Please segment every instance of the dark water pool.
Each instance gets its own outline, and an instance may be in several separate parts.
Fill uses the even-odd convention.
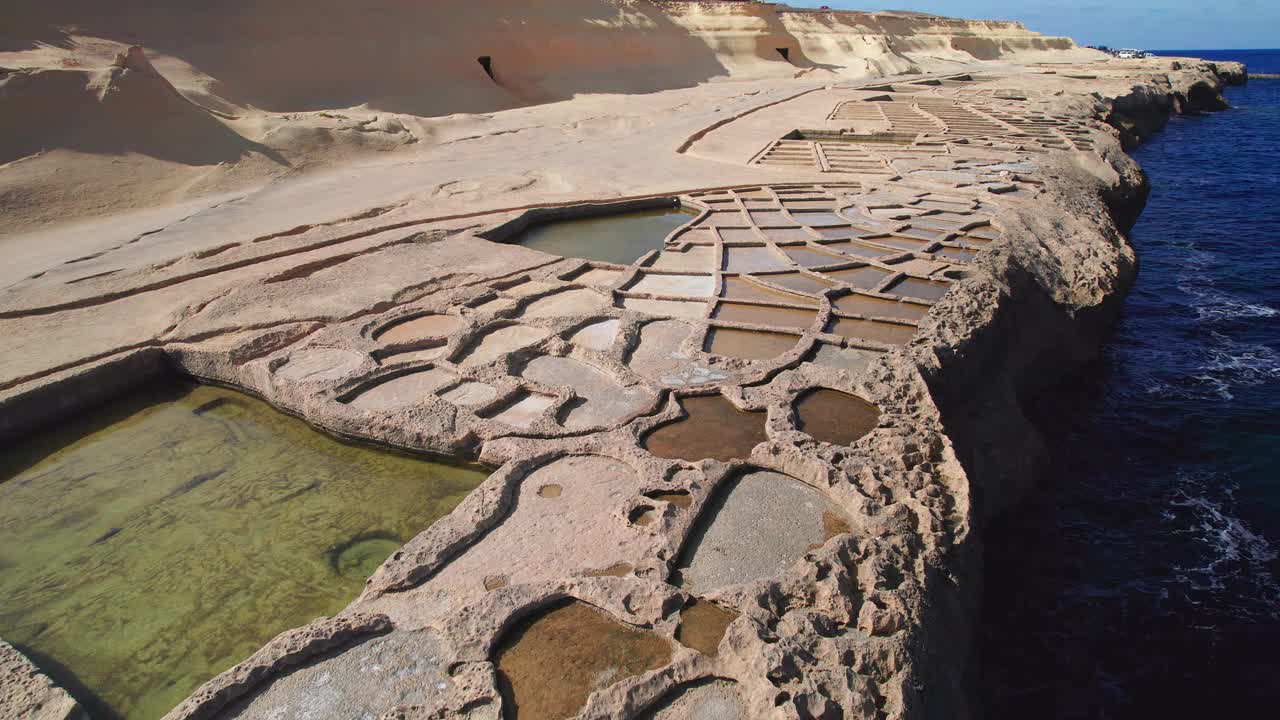
[[[1280,697],[1280,473],[1280,278],[1280,80],[1257,80],[1226,95],[1236,109],[1210,116],[1178,118],[1134,155],[1152,177],[1154,193],[1131,238],[1140,255],[1141,271],[1122,320],[1099,363],[1065,382],[1031,408],[1058,456],[1059,476],[1042,478],[1038,491],[1026,504],[1003,517],[987,536],[987,593],[982,626],[982,694],[988,718],[1267,717]]]

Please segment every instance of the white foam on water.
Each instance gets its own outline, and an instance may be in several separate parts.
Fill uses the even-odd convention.
[[[1241,518],[1233,513],[1235,485],[1224,482],[1221,476],[1209,471],[1178,470],[1177,476],[1179,485],[1170,506],[1191,519],[1190,525],[1174,532],[1191,534],[1206,552],[1202,560],[1196,564],[1175,566],[1176,579],[1197,590],[1210,593],[1227,592],[1236,596],[1240,584],[1252,587],[1251,599],[1264,608],[1265,617],[1280,619],[1280,585],[1268,568],[1278,557],[1277,551],[1266,537],[1256,532]],[[1241,614],[1250,614],[1249,608],[1236,607],[1234,611]],[[1167,517],[1174,517],[1180,513],[1174,512]]]

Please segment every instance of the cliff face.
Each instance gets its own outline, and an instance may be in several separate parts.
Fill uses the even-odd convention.
[[[22,67],[27,64],[89,65],[103,60],[108,44],[141,44],[162,72],[187,95],[212,107],[292,112],[366,105],[379,110],[422,115],[480,112],[565,99],[579,93],[648,92],[714,80],[788,77],[800,71],[849,76],[911,71],[936,60],[1015,59],[1038,52],[1074,49],[1069,39],[1041,37],[1016,23],[976,22],[931,17],[837,12],[800,12],[778,5],[747,2],[650,2],[643,0],[566,0],[549,4],[504,0],[436,0],[416,4],[386,0],[356,4],[327,0],[236,0],[219,4],[126,2],[109,5],[71,0],[59,3],[11,3],[2,23],[9,38],[0,48],[0,65]],[[49,39],[61,51],[37,50],[31,38]],[[478,60],[490,57],[491,80]]]

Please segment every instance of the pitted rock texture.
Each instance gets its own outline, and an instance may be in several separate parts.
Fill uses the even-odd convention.
[[[41,672],[29,659],[8,643],[0,641],[0,720],[85,720],[86,715],[74,699]]]

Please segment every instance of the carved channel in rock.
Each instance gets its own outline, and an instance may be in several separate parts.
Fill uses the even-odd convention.
[[[279,632],[339,611],[362,590],[366,576],[396,547],[454,508],[487,473],[339,443],[247,396],[210,386],[177,385],[156,391],[125,410],[104,409],[29,440],[22,452],[6,454],[0,479],[0,581],[0,635],[55,660],[117,715],[132,718],[159,718],[205,680],[247,657]]]
[[[571,601],[525,620],[501,640],[494,657],[504,705],[504,717],[510,720],[560,720],[577,715],[593,691],[661,667],[670,661],[671,645],[655,633],[631,627],[582,602]]]

